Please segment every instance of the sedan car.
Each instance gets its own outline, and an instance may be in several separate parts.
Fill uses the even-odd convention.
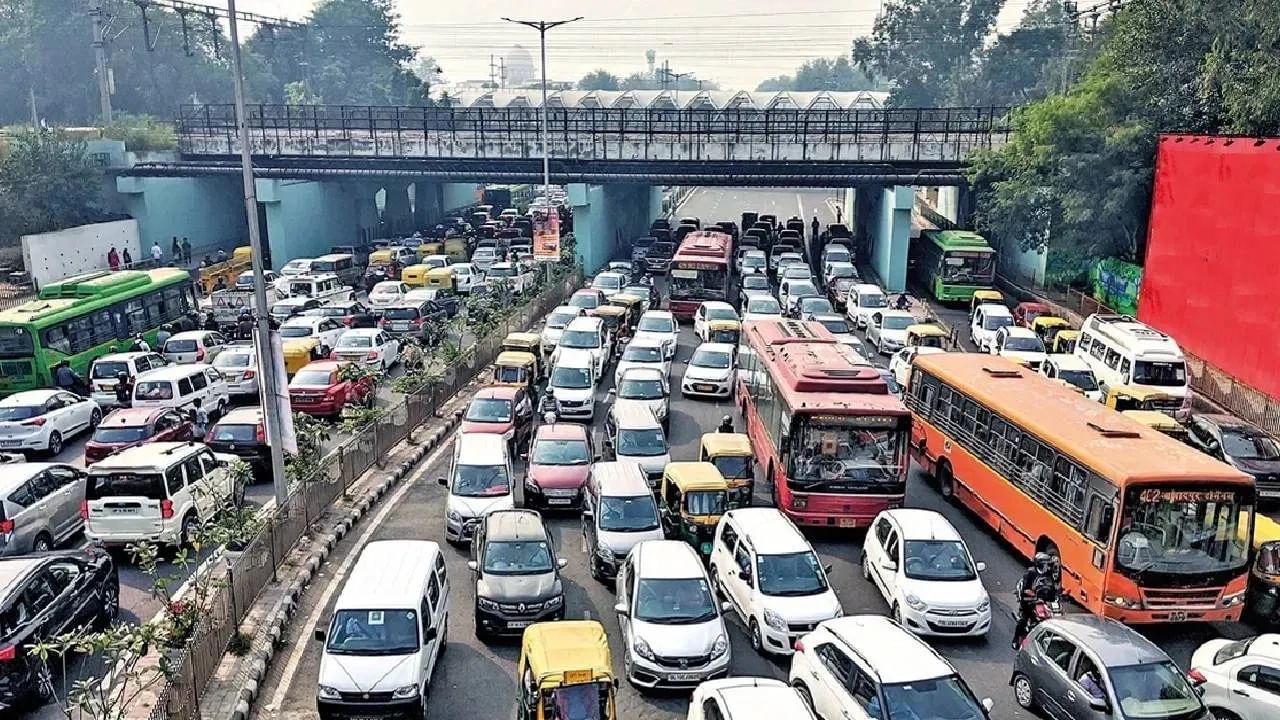
[[[679,327],[671,312],[660,310],[651,310],[642,314],[637,326],[633,339],[639,339],[643,338],[658,342],[664,349],[665,357],[670,360],[675,356],[679,338]]]
[[[1280,442],[1257,427],[1239,418],[1222,414],[1195,414],[1188,421],[1188,440],[1191,445],[1210,455],[1255,478],[1259,498],[1269,501],[1280,499]]]
[[[399,360],[401,344],[397,338],[382,329],[352,329],[342,333],[332,348],[330,359],[342,361],[358,362],[377,367],[385,372]]]
[[[368,312],[360,302],[352,300],[344,300],[331,303],[303,311],[301,315],[311,317],[322,317],[331,319],[346,327],[351,327],[356,317],[366,314]]]
[[[736,268],[739,275],[745,277],[751,275],[765,275],[768,262],[764,251],[755,248],[745,247],[741,252],[736,261]]]
[[[785,313],[794,318],[800,299],[804,297],[822,297],[815,285],[809,280],[784,279],[779,286],[779,298]]]
[[[566,304],[581,308],[586,315],[594,315],[597,308],[606,303],[603,292],[597,289],[591,288],[575,291]]]
[[[946,352],[943,348],[915,346],[911,346],[902,349],[894,353],[891,358],[888,367],[898,384],[902,386],[907,386],[912,364],[918,355],[934,354]]]
[[[918,322],[910,312],[887,309],[883,309],[872,315],[866,333],[866,339],[880,355],[888,355],[900,349],[905,345],[907,328]]]
[[[690,395],[725,398],[733,394],[736,369],[735,345],[724,343],[703,343],[694,351],[681,382],[681,395]]]
[[[807,321],[815,320],[819,316],[831,315],[835,312],[830,301],[825,297],[818,296],[814,297],[803,297],[798,300],[795,311],[798,318]]]
[[[824,285],[830,287],[832,283],[840,279],[844,279],[856,282],[858,278],[858,274],[856,268],[852,263],[846,262],[828,262],[823,269],[823,281]]]
[[[671,362],[665,356],[663,345],[659,342],[651,338],[633,339],[624,349],[615,371],[615,385],[619,384],[624,373],[628,370],[634,368],[654,368],[660,371],[664,378],[669,377],[671,366]]]
[[[264,412],[261,407],[240,407],[231,410],[209,429],[204,441],[213,452],[237,457],[249,465],[257,479],[268,479],[270,475],[271,459],[266,433]]]
[[[62,451],[65,441],[79,433],[94,430],[102,420],[102,411],[94,401],[62,390],[42,389],[16,393],[0,400],[0,450],[28,453],[43,452],[53,457]]]
[[[310,338],[317,340],[322,354],[326,355],[336,344],[345,329],[338,321],[328,318],[303,316],[290,319],[281,325],[278,334],[283,340],[292,340]]]
[[[739,307],[745,306],[748,298],[753,295],[764,295],[771,296],[772,294],[770,283],[766,277],[762,275],[746,275],[741,278],[739,287],[738,300]]]
[[[592,463],[595,457],[588,428],[580,423],[563,423],[539,424],[535,432],[526,457],[527,462],[524,483],[525,505],[531,507],[578,507],[582,500],[582,491],[590,476]]]
[[[694,313],[694,334],[705,342],[709,340],[709,328],[711,323],[715,321],[728,321],[739,322],[738,312],[727,302],[717,301],[704,301]]]
[[[214,360],[212,364],[226,381],[229,394],[234,397],[257,397],[259,390],[259,372],[256,350],[252,341],[230,343]]]
[[[372,378],[344,379],[341,369],[346,363],[328,360],[310,362],[295,374],[288,387],[291,407],[295,411],[311,415],[338,419],[348,404],[372,406],[375,399]]]
[[[375,308],[386,308],[398,304],[406,293],[410,292],[410,287],[404,282],[391,280],[379,282],[369,291],[367,300],[370,307]]]
[[[541,340],[544,354],[549,355],[558,343],[565,329],[571,321],[585,313],[582,307],[569,305],[564,305],[553,308],[546,317],[541,335]]]
[[[621,292],[630,277],[620,272],[602,272],[594,277],[591,287],[602,292],[606,300]]]
[[[169,408],[142,407],[138,408],[123,408],[113,411],[102,420],[85,446],[84,451],[86,467],[126,448],[152,442],[177,442],[194,439],[194,426],[190,419],[177,410]]]
[[[742,317],[744,322],[756,321],[768,319],[774,319],[781,320],[783,316],[781,306],[778,300],[771,296],[761,294],[751,296],[747,299]]]

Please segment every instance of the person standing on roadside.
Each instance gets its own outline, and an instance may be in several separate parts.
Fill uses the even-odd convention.
[[[132,268],[133,260],[130,252],[127,247],[123,249],[122,258],[123,263],[125,268]]]
[[[183,237],[182,242],[182,250],[183,264],[190,265],[192,261],[192,246],[187,237]]]
[[[154,242],[150,252],[152,259],[157,267],[163,263],[164,252],[157,242]]]
[[[182,247],[177,236],[172,236],[171,252],[175,263],[181,262],[182,256]]]
[[[107,255],[108,266],[111,271],[118,271],[120,268],[120,257],[116,248],[112,246]]]
[[[813,217],[811,224],[812,232],[812,237],[815,242],[819,240],[820,236],[820,223],[818,218],[816,214]]]

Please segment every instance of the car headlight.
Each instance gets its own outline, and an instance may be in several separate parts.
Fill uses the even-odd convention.
[[[318,697],[325,699],[340,699],[340,695],[339,691],[332,687],[323,685],[318,685]]]
[[[1246,593],[1245,591],[1239,592],[1224,596],[1222,602],[1222,607],[1231,607],[1235,605],[1243,603]]]
[[[481,597],[477,597],[476,600],[477,605],[480,609],[490,611],[497,611],[499,607],[498,603],[487,598]]]
[[[928,605],[913,594],[908,593],[904,597],[904,602],[910,607],[918,611],[922,611],[927,610]]]
[[[983,598],[981,602],[977,605],[976,610],[978,613],[982,613],[987,612],[990,608],[990,603],[989,596]]]
[[[407,685],[395,689],[392,694],[393,698],[401,699],[406,698],[416,697],[418,693],[418,689],[416,685]]]
[[[655,656],[645,640],[641,638],[637,638],[633,644],[633,649],[635,654],[647,660],[654,660]]]
[[[726,637],[722,634],[717,637],[712,647],[711,655],[712,659],[717,659],[723,656],[728,651],[729,647]]]
[[[771,609],[765,609],[763,612],[763,618],[766,625],[773,629],[785,632],[788,629],[787,624],[781,616]]]
[[[463,522],[463,518],[459,512],[450,509],[447,513],[448,520],[461,524]]]
[[[564,603],[564,597],[562,593],[553,597],[546,601],[545,606],[547,608],[554,608],[562,606]]]
[[[596,548],[596,554],[599,558],[611,561],[615,558],[611,549],[602,545]]]

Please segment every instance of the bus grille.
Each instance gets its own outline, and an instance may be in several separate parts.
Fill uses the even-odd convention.
[[[1222,591],[1220,588],[1157,589],[1144,589],[1143,593],[1146,607],[1153,610],[1170,609],[1183,609],[1190,610],[1215,608]]]

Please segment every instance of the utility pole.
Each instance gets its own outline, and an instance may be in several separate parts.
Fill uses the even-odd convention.
[[[490,56],[489,69],[489,83],[492,88],[497,88],[497,83],[495,78],[496,72],[496,68],[495,57],[492,53]]]
[[[275,374],[276,367],[269,319],[265,279],[264,249],[260,232],[245,96],[245,86],[242,69],[235,0],[226,0],[233,62],[235,110],[241,148],[241,159],[245,208],[248,225],[254,282],[256,332],[255,342],[262,383],[261,405],[264,411],[275,497],[278,509],[284,509],[288,500],[288,482],[284,466],[284,420],[279,402],[278,387],[282,379]]]
[[[679,73],[671,72],[668,67],[666,74],[668,79],[673,78],[675,79],[674,88],[674,102],[678,109],[679,105],[679,99],[680,81],[687,77],[691,77],[694,73],[690,72]]]
[[[505,67],[505,57],[499,57],[498,88],[505,88],[506,79],[507,77]]]
[[[113,117],[111,98],[110,76],[107,61],[104,15],[101,5],[101,0],[90,0],[90,9],[89,14],[93,22],[93,43],[100,107],[100,114],[104,125],[112,123]]]

